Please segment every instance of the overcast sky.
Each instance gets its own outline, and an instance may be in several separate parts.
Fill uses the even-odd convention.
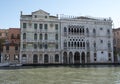
[[[52,15],[61,14],[77,16],[84,16],[101,17],[107,18],[111,17],[113,21],[114,25],[112,25],[116,28],[120,27],[120,0],[1,0],[0,3],[0,29],[5,29],[13,27],[14,28],[19,28],[20,26],[20,11],[23,11],[23,14],[31,14],[31,12],[41,9],[51,14]]]

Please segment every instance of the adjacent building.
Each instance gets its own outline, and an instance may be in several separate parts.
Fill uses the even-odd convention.
[[[61,15],[52,16],[48,13],[42,10],[41,10],[36,11],[31,13],[33,14],[29,15],[23,15],[21,11],[20,24],[21,31],[20,52],[20,62],[23,64],[62,64],[68,64],[87,63],[112,63],[114,60],[113,53],[113,49],[112,45],[113,45],[112,25],[112,20],[109,18],[98,18],[82,16],[77,17]]]
[[[20,28],[9,28],[8,31],[7,37],[6,41],[3,46],[2,58],[2,62],[7,62],[5,61],[10,62],[17,62],[18,64],[19,60],[19,58],[20,48],[19,50],[20,44]]]
[[[120,62],[120,51],[119,53],[120,49],[120,28],[116,28],[114,29],[113,30],[113,36],[114,34],[113,41],[114,53],[114,61],[116,62]]]
[[[0,29],[0,64],[2,60],[1,53],[3,49],[2,46],[5,41],[6,41],[7,37],[7,31],[8,33],[7,29]]]

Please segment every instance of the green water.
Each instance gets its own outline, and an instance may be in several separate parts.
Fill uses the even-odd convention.
[[[15,69],[0,69],[0,84],[120,84],[120,67],[33,67],[21,67],[23,68]]]

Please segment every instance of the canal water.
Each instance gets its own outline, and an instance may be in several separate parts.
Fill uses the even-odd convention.
[[[77,67],[75,66],[57,67],[53,66],[55,67],[22,67],[18,68],[14,67],[10,68],[9,67],[1,68],[0,71],[0,84],[120,84],[120,66],[117,67],[113,66],[100,66],[94,67],[96,66],[88,67]]]

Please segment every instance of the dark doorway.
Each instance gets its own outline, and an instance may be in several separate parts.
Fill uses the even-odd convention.
[[[80,53],[79,52],[75,52],[74,57],[74,61],[75,65],[76,63],[80,63]]]
[[[82,63],[85,63],[85,53],[83,51],[81,55],[82,58],[80,59],[82,59]]]
[[[72,64],[73,62],[73,55],[71,51],[69,54],[69,63]]]
[[[34,64],[38,63],[38,56],[35,54],[33,57],[33,63],[36,63]]]
[[[44,56],[44,63],[48,63],[49,61],[48,55],[46,53]]]
[[[90,52],[87,52],[87,63],[90,63]]]
[[[0,64],[1,62],[1,52],[0,54]]]
[[[63,55],[63,63],[66,64],[67,64],[67,52],[64,52]]]

